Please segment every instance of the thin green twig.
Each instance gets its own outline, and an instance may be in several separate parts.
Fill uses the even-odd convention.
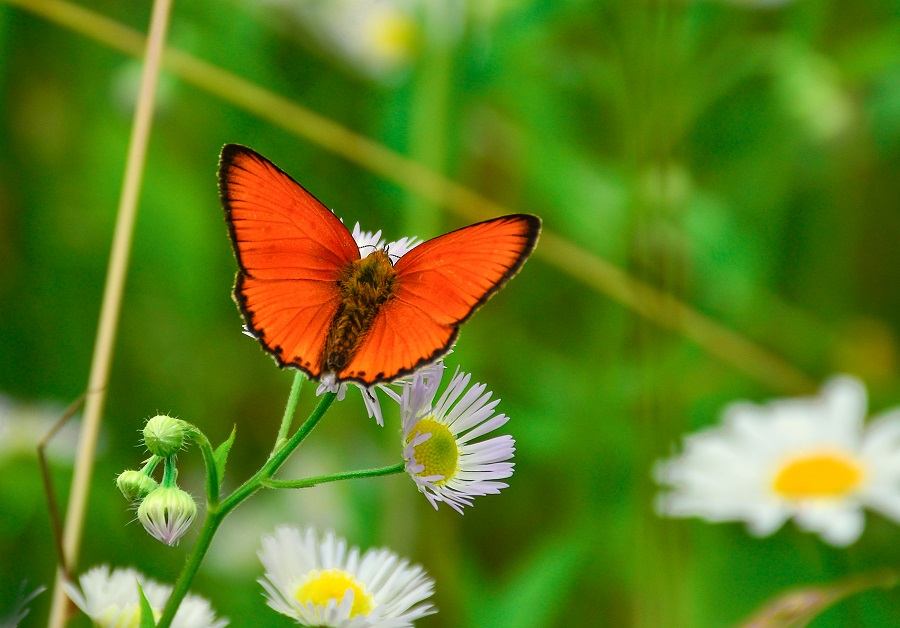
[[[275,445],[272,451],[272,456],[286,442],[288,433],[293,419],[302,386],[306,378],[305,374],[301,371],[297,370],[295,374],[288,400],[279,430]]]
[[[312,487],[321,484],[349,479],[376,477],[399,473],[404,471],[405,467],[405,462],[401,462],[393,465],[377,468],[354,471],[343,472],[294,480],[279,480],[269,479],[262,482],[263,486],[267,488],[286,488],[291,489]]]

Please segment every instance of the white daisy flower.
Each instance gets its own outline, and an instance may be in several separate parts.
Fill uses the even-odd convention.
[[[160,584],[131,568],[116,569],[111,572],[108,565],[93,567],[79,577],[80,590],[71,583],[64,583],[65,590],[72,601],[101,628],[138,628],[140,624],[140,605],[137,583],[139,582],[157,620],[172,592],[171,587]],[[173,628],[221,628],[228,625],[228,621],[224,619],[217,620],[209,602],[201,597],[188,594],[183,600],[172,622]]]
[[[293,0],[263,0],[268,3],[280,5],[306,29],[329,54],[333,55],[361,74],[390,84],[404,77],[417,56],[423,32],[421,13],[423,3],[419,0],[309,0],[299,3]]]
[[[744,402],[726,408],[723,424],[685,438],[684,453],[657,466],[657,480],[673,488],[658,498],[657,509],[660,514],[679,517],[696,516],[715,522],[743,521],[754,536],[769,536],[791,518],[804,530],[817,533],[831,545],[846,546],[856,541],[864,529],[864,505],[900,523],[900,408],[892,410],[864,426],[867,394],[861,381],[845,375],[828,381],[817,397],[778,400],[762,406]]]
[[[444,367],[443,357],[432,363],[424,365],[411,374],[403,376],[384,384],[379,384],[369,387],[353,382],[351,383],[360,390],[369,418],[375,418],[378,425],[383,427],[383,414],[379,398],[375,393],[377,388],[399,404],[401,400],[400,395],[390,387],[393,386],[401,386],[412,381],[413,377],[419,373],[424,379],[430,380],[437,376],[439,382]],[[325,374],[317,389],[316,395],[320,396],[325,392],[333,392],[337,394],[337,400],[342,402],[345,397],[348,383],[335,384],[333,374]]]
[[[412,625],[415,620],[436,612],[432,605],[424,602],[432,595],[434,583],[419,565],[411,565],[388,549],[370,549],[361,555],[357,547],[348,548],[346,541],[329,530],[321,542],[312,526],[302,530],[296,527],[279,526],[273,535],[263,537],[263,547],[259,556],[266,570],[265,578],[259,580],[266,591],[269,607],[307,626],[347,628],[398,628]]]
[[[362,231],[358,222],[356,222],[351,233],[359,249],[361,258],[365,258],[376,250],[382,249],[387,252],[394,263],[401,257],[424,241],[416,236],[408,237],[404,237],[394,241],[388,242],[382,237],[382,231],[372,232],[368,232]]]
[[[436,509],[438,502],[444,502],[459,512],[477,496],[497,493],[508,485],[497,480],[512,476],[514,463],[507,461],[513,458],[515,441],[510,435],[503,435],[480,441],[476,439],[503,426],[510,418],[503,414],[493,415],[499,399],[491,400],[491,391],[485,392],[487,385],[476,383],[466,392],[471,376],[458,369],[437,404],[432,403],[442,379],[442,369],[426,373],[415,373],[411,381],[404,385],[401,401],[405,468],[421,491]]]

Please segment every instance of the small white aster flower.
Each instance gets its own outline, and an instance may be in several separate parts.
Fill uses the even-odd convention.
[[[470,506],[474,497],[498,492],[509,485],[496,481],[512,476],[514,463],[510,462],[515,450],[515,440],[508,434],[484,440],[475,440],[503,426],[510,418],[503,414],[493,415],[499,399],[491,400],[491,391],[485,392],[486,385],[477,383],[467,390],[471,376],[457,370],[437,404],[433,404],[443,371],[416,374],[404,387],[401,400],[402,432],[406,470],[435,509],[438,502],[444,502],[462,514],[463,506]]]
[[[362,231],[359,222],[355,222],[351,234],[359,249],[361,258],[364,258],[376,250],[383,248],[386,242],[382,237],[382,229],[375,232],[368,232]]]
[[[430,380],[437,376],[439,382],[444,366],[443,357],[434,362],[424,365],[411,374],[400,377],[385,384],[379,384],[369,387],[353,382],[351,383],[360,390],[369,418],[375,418],[378,425],[383,426],[383,414],[379,397],[375,394],[377,389],[388,395],[391,399],[399,404],[401,400],[400,395],[395,391],[390,386],[401,386],[411,381],[416,374],[420,374],[424,379]],[[328,373],[321,379],[315,395],[319,396],[326,392],[333,392],[337,394],[337,400],[342,402],[345,397],[347,388],[347,383],[337,384],[334,380],[334,374]]]
[[[351,233],[359,249],[361,258],[365,258],[373,252],[380,249],[385,250],[389,255],[394,263],[401,257],[423,242],[423,240],[414,236],[410,237],[404,237],[394,241],[388,242],[382,237],[382,231],[372,232],[361,231],[360,223],[356,222]]]
[[[298,20],[307,32],[306,38],[313,37],[330,54],[358,73],[371,79],[390,84],[404,79],[418,54],[421,39],[424,34],[424,26],[420,18],[422,0],[307,0],[301,3],[294,0],[261,0],[264,2],[283,6],[288,16]]]
[[[372,387],[365,386],[356,382],[350,382],[360,390],[369,418],[375,418],[378,425],[383,427],[383,416],[380,401],[375,392],[374,388],[379,388],[383,390],[389,390],[385,385],[379,384]],[[333,373],[326,373],[320,380],[316,392],[316,397],[328,392],[336,393],[338,401],[343,401],[346,395],[348,383],[337,383]]]
[[[79,577],[80,590],[69,582],[64,583],[65,590],[72,601],[101,628],[138,628],[140,624],[140,604],[137,583],[139,582],[157,620],[173,590],[170,586],[162,585],[131,568],[116,569],[111,572],[108,565],[93,567]],[[221,628],[228,625],[228,620],[217,619],[209,602],[201,597],[189,594],[182,601],[172,623],[173,628]]]
[[[801,529],[819,534],[828,544],[845,547],[859,539],[864,527],[863,507],[871,508],[900,523],[900,408],[889,411],[863,426],[866,410],[866,391],[860,380],[843,375],[826,382],[817,397],[778,400],[762,406],[744,402],[726,407],[723,425],[710,428],[685,438],[683,454],[657,465],[656,478],[673,489],[657,498],[658,513],[678,517],[697,516],[714,522],[743,520],[752,534],[762,537],[773,533],[792,517]]]
[[[424,602],[432,595],[434,583],[420,566],[412,565],[387,549],[370,549],[361,555],[358,547],[348,548],[345,540],[328,531],[321,542],[312,526],[302,530],[296,527],[279,526],[273,535],[263,537],[260,558],[266,570],[265,578],[258,580],[266,592],[269,606],[278,612],[294,619],[301,625],[342,628],[398,628],[412,625],[415,620],[436,612],[432,605]]]

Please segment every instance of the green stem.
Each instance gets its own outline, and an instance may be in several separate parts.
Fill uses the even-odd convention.
[[[279,449],[273,453],[263,467],[230,495],[218,504],[208,504],[206,517],[197,542],[192,550],[182,571],[157,625],[158,628],[169,628],[181,601],[187,593],[205,555],[220,524],[231,511],[265,485],[320,421],[337,396],[329,392],[324,395],[309,417],[292,437]]]
[[[165,458],[165,462],[162,482],[161,487],[171,488],[176,486],[177,470],[175,463],[175,456],[169,456]]]
[[[188,592],[195,576],[211,544],[213,538],[226,513],[211,506],[207,511],[203,526],[198,539],[191,552],[170,596],[163,613],[157,624],[158,628],[168,628],[173,620],[182,600]]]
[[[273,448],[272,455],[286,442],[288,433],[298,401],[300,392],[302,385],[306,378],[303,372],[298,370],[295,375],[278,434],[275,445]]]
[[[154,471],[160,462],[164,460],[164,457],[155,455],[152,455],[146,462],[142,468],[140,473],[150,476]]]
[[[274,453],[261,469],[221,503],[221,510],[227,513],[258,490],[263,487],[263,482],[271,478],[318,423],[336,397],[335,393],[328,392],[324,394],[321,400],[310,416],[285,445]]]
[[[218,469],[215,454],[208,439],[200,430],[192,426],[188,433],[189,438],[198,445],[202,453],[206,469],[206,483],[207,501],[209,505],[214,505],[218,504],[219,498],[219,491],[221,480],[218,475]]]
[[[306,488],[330,482],[348,479],[375,477],[389,475],[404,472],[406,462],[401,462],[394,465],[370,469],[344,472],[313,477],[295,480],[279,480],[269,479],[262,482],[264,487],[271,488]]]

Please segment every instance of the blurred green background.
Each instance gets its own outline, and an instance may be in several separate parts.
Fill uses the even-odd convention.
[[[769,539],[752,539],[739,524],[711,525],[695,520],[660,520],[653,513],[652,463],[675,452],[682,434],[715,423],[726,402],[809,392],[750,353],[712,350],[684,332],[686,323],[665,304],[625,305],[594,267],[559,255],[559,238],[672,295],[815,381],[839,371],[865,379],[873,411],[900,404],[896,348],[900,311],[900,26],[896,1],[615,2],[506,0],[475,2],[282,2],[177,0],[167,43],[285,97],[459,182],[508,208],[542,216],[547,235],[519,276],[464,328],[449,364],[470,371],[499,397],[517,443],[516,472],[501,495],[481,498],[462,517],[445,507],[435,513],[405,475],[257,496],[226,521],[193,588],[236,626],[291,624],[265,607],[256,552],[260,536],[283,522],[331,527],[357,545],[388,545],[423,565],[435,578],[438,613],[420,626],[723,626],[737,622],[785,589],[900,564],[897,525],[870,513],[862,540],[846,551],[834,549],[788,525]],[[292,378],[245,336],[230,292],[236,268],[218,200],[215,176],[219,149],[230,141],[254,147],[294,176],[348,223],[398,236],[432,237],[467,220],[342,156],[165,72],[161,79],[80,565],[133,566],[162,581],[172,583],[197,532],[168,549],[146,535],[113,484],[117,472],[139,465],[138,432],[146,418],[164,411],[197,424],[217,444],[238,426],[225,486],[232,488],[260,466],[272,445]],[[0,616],[13,606],[20,584],[52,586],[56,557],[33,445],[86,385],[140,71],[138,61],[39,13],[44,0],[0,1],[0,390],[5,397],[0,432]],[[398,415],[392,408],[378,430],[355,393],[337,404],[281,477],[390,464],[400,458]],[[843,602],[815,621],[815,626],[900,625],[900,591],[875,590]],[[145,33],[150,2],[87,1],[79,5]],[[51,456],[58,492],[68,495],[75,431],[60,435]],[[183,487],[202,496],[202,462],[195,449],[179,459]],[[38,596],[23,626],[45,625],[51,594]],[[310,385],[301,401],[301,414],[313,407]]]

